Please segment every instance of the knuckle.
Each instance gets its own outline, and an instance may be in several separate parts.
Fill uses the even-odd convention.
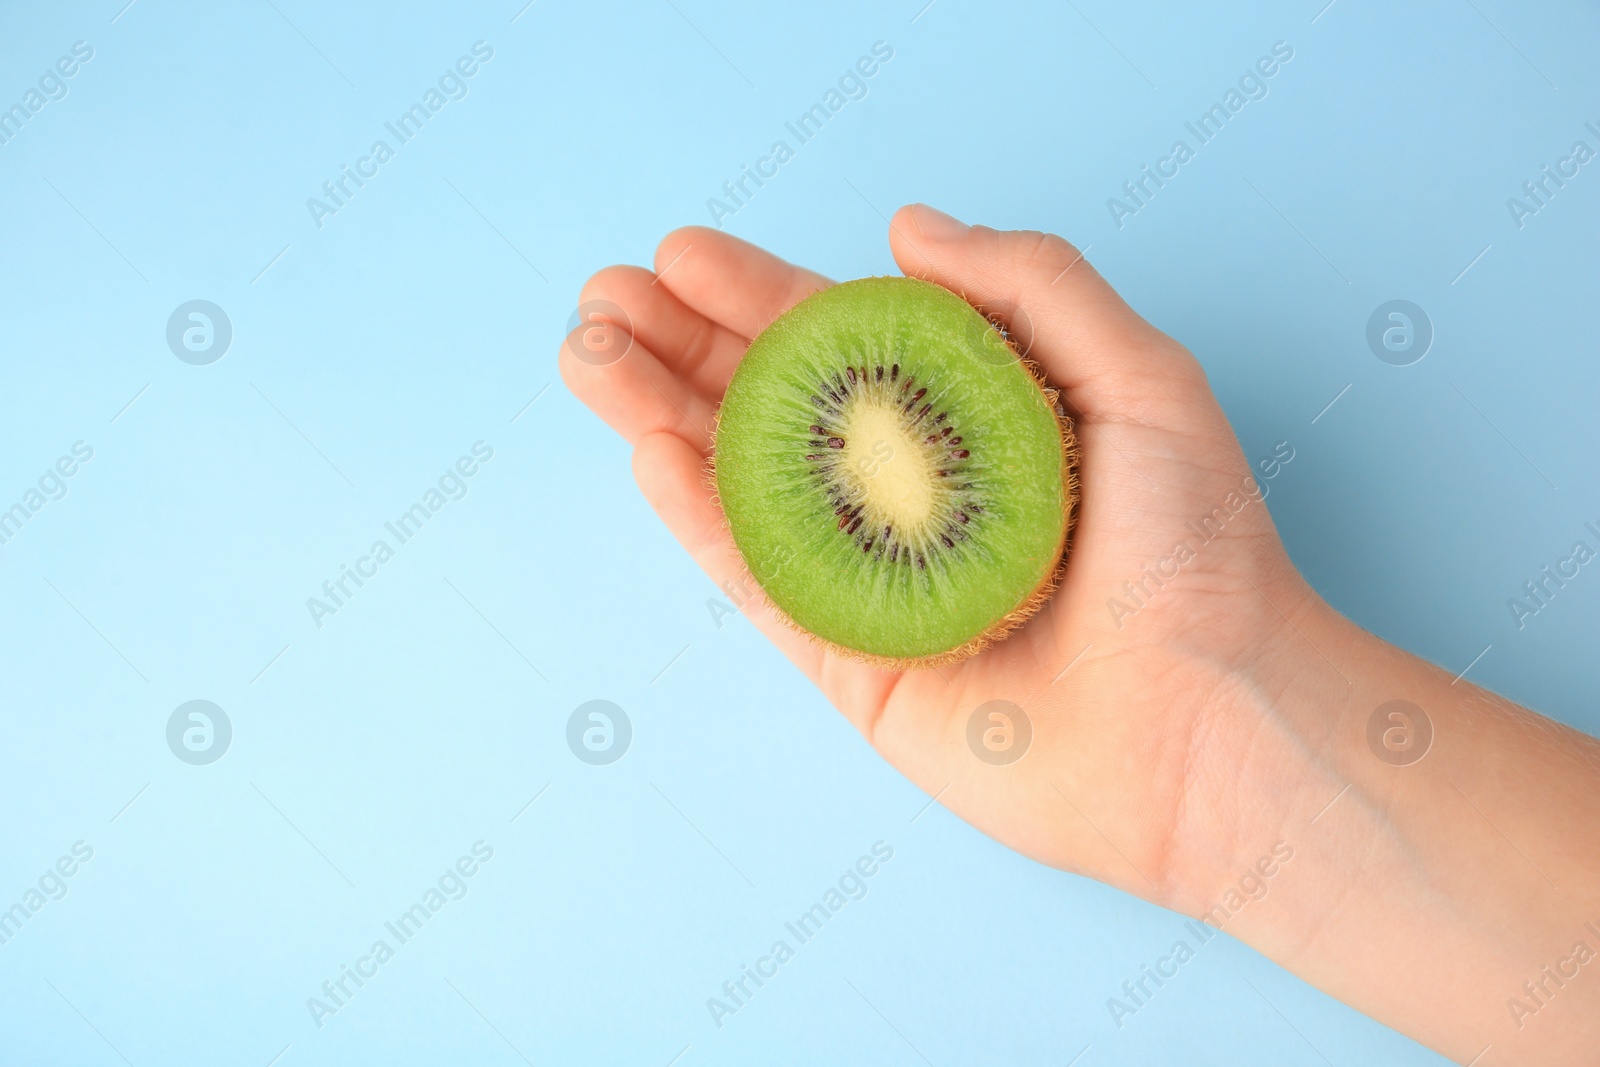
[[[1013,263],[1019,271],[1032,275],[1046,275],[1053,278],[1080,258],[1080,253],[1071,243],[1056,234],[1037,231],[1018,231],[1012,235],[1010,254]]]
[[[708,360],[714,351],[717,337],[715,325],[708,319],[700,318],[693,326],[693,334],[685,344],[682,358],[685,369],[691,372],[699,370]]]
[[[627,295],[638,275],[648,273],[641,268],[625,265],[613,265],[600,269],[585,282],[579,293],[579,304],[594,300],[605,299],[620,304],[624,303],[620,298]]]

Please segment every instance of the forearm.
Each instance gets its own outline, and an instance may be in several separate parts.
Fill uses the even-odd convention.
[[[1312,597],[1289,597],[1267,651],[1231,679],[1194,772],[1192,791],[1211,794],[1196,810],[1219,831],[1191,857],[1192,880],[1178,905],[1198,916],[1208,910],[1279,841],[1294,855],[1261,884],[1264,895],[1230,914],[1227,930],[1334,996],[1460,1062],[1497,1063],[1600,1063],[1600,748],[1592,739],[1516,707],[1364,633]],[[1380,706],[1408,700],[1432,723],[1432,741],[1424,756],[1384,746],[1425,731],[1421,715],[1392,706],[1369,744],[1369,721]]]

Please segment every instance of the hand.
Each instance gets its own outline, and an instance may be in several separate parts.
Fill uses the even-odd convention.
[[[1312,598],[1285,557],[1250,469],[1193,356],[1138,317],[1069,243],[1055,236],[967,227],[921,205],[900,211],[891,226],[890,245],[903,271],[934,281],[1005,317],[1013,335],[1063,395],[1077,425],[1083,489],[1064,584],[1034,620],[986,652],[940,670],[886,671],[832,654],[780,621],[759,596],[743,609],[889,761],[940,802],[985,832],[1041,862],[1085,873],[1160,902],[1182,906],[1225,827],[1206,796],[1198,750],[1217,734],[1216,712],[1229,708],[1235,668],[1282,639],[1283,618],[1302,615]],[[635,446],[634,472],[648,500],[700,565],[725,590],[754,589],[704,483],[715,408],[751,337],[827,280],[718,231],[690,227],[667,236],[656,253],[661,276],[631,266],[603,269],[583,289],[581,301],[607,300],[625,310],[633,336],[610,339],[627,355],[604,367],[587,361],[583,326],[562,350],[561,372],[574,393]],[[979,706],[996,698],[1017,704],[1032,723],[1032,749],[1011,766],[986,764],[968,746],[968,720]],[[1205,521],[1216,537],[1207,544],[1185,523]]]
[[[1600,745],[1395,649],[1342,619],[1308,588],[1289,562],[1262,500],[1295,448],[1283,441],[1251,468],[1192,355],[1135,315],[1067,242],[1047,234],[969,228],[921,204],[896,213],[889,242],[902,270],[943,285],[999,318],[1062,394],[1080,442],[1082,495],[1063,584],[1037,617],[983,654],[937,670],[890,672],[831,654],[780,620],[754,589],[704,482],[716,407],[749,341],[779,314],[829,281],[717,231],[693,227],[670,234],[656,251],[661,273],[616,266],[594,275],[580,297],[619,305],[630,326],[581,326],[562,347],[561,370],[571,390],[635,446],[634,472],[647,498],[694,558],[889,761],[945,806],[993,837],[1040,861],[1097,878],[1225,929],[1336,997],[1456,1059],[1483,1067],[1516,1063],[1592,1063],[1600,1035]],[[968,745],[968,719],[989,700],[1013,701],[1032,723],[1032,744],[1017,761],[996,766]],[[1426,760],[1386,758],[1370,745],[1368,724],[1394,698],[1413,700],[1433,728]],[[1258,873],[1269,855],[1290,856],[1266,883]]]
[[[1600,1036],[1600,960],[1600,924],[1600,745],[1395,649],[1339,617],[1293,571],[1261,497],[1295,449],[1284,441],[1252,469],[1192,356],[1136,315],[1066,241],[1051,235],[968,227],[920,204],[894,215],[889,240],[899,266],[996,313],[1058,389],[1077,425],[1083,491],[1063,583],[1039,615],[989,651],[937,670],[886,671],[832,654],[780,620],[755,590],[705,485],[715,408],[752,337],[828,280],[712,229],[677,229],[657,249],[660,272],[613,266],[590,278],[580,299],[619,305],[631,327],[582,325],[561,350],[567,386],[634,446],[634,472],[647,499],[703,569],[902,773],[980,830],[1041,862],[1080,872],[1225,929],[1316,986],[1463,1063],[1591,1062]],[[979,706],[998,699],[1020,705],[1032,725],[1032,745],[1014,763],[990,764],[968,745],[968,721]],[[1368,722],[1396,697],[1417,703],[1436,731],[1426,761],[1387,759],[1368,742]],[[1259,873],[1270,856],[1290,856],[1266,882]],[[605,359],[592,356],[593,330],[608,335]]]

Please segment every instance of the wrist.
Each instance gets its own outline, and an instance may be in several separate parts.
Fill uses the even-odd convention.
[[[1356,698],[1338,663],[1348,659],[1354,629],[1297,577],[1255,588],[1235,632],[1207,631],[1189,654],[1189,682],[1181,699],[1190,701],[1196,726],[1188,757],[1180,817],[1172,828],[1163,905],[1196,917],[1214,911],[1214,905],[1252,871],[1280,842],[1295,850],[1294,840],[1347,783],[1358,753],[1351,752],[1340,724],[1350,717]]]
[[[1480,1067],[1524,1057],[1562,1063],[1568,1050],[1600,1041],[1600,961],[1560,986],[1539,982],[1542,967],[1572,960],[1576,942],[1599,954],[1600,886],[1596,857],[1572,833],[1600,816],[1590,740],[1500,700],[1360,630],[1303,587],[1289,582],[1260,591],[1277,628],[1259,631],[1251,655],[1230,665],[1204,708],[1206,743],[1196,747],[1184,803],[1185,824],[1175,835],[1171,906],[1226,930],[1338,998],[1464,1063],[1491,1046]]]

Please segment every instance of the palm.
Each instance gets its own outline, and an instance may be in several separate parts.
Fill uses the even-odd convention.
[[[745,601],[744,611],[901,772],[982,830],[1027,854],[1151,895],[1163,880],[1183,793],[1204,680],[1174,671],[1176,642],[1226,657],[1270,604],[1260,588],[1286,581],[1287,568],[1263,507],[1246,507],[1227,533],[1183,568],[1183,582],[1161,589],[1119,627],[1106,603],[1148,564],[1170,556],[1188,521],[1212,512],[1249,471],[1192,358],[1129,311],[1064,241],[996,233],[995,241],[1024,242],[992,264],[971,263],[919,238],[910,209],[896,216],[890,240],[901,267],[981,301],[1021,306],[1028,319],[1024,338],[1076,417],[1084,489],[1065,582],[1037,618],[985,653],[937,670],[887,671],[828,652],[775,617],[749,582],[703,477],[715,409],[750,339],[782,312],[828,281],[717,231],[690,227],[667,236],[656,253],[660,276],[639,268],[609,267],[588,282],[580,299],[620,306],[630,333],[612,336],[609,355],[576,332],[562,351],[562,373],[574,392],[635,447],[635,474],[651,505],[714,581]],[[996,767],[977,758],[968,743],[968,720],[980,705],[999,698],[1023,707],[1034,732],[1028,757]],[[1044,287],[1024,274],[1058,262],[1072,267]]]

